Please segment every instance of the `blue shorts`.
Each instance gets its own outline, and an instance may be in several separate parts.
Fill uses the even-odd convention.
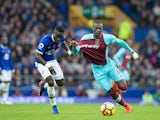
[[[104,89],[107,93],[111,88],[112,86],[111,79],[115,82],[117,82],[125,78],[123,76],[118,69],[115,64],[116,63],[111,60],[109,60],[108,63],[102,66],[103,65],[98,65],[92,64],[92,68],[93,74],[95,78],[95,79],[102,89]]]

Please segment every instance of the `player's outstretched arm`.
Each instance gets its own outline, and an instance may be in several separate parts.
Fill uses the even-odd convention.
[[[62,45],[65,50],[66,50],[68,55],[72,55],[72,52],[69,48],[68,44],[64,41],[64,43]]]
[[[115,43],[126,49],[130,52],[132,53],[132,57],[135,59],[138,59],[139,57],[138,53],[137,53],[125,42],[124,41],[117,38],[115,41]]]

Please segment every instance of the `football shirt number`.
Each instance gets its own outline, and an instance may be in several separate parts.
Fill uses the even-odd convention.
[[[6,53],[4,55],[4,60],[9,60],[9,55],[10,54]]]

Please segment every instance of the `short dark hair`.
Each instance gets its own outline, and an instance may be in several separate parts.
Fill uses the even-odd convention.
[[[64,28],[61,26],[56,26],[55,29],[55,31],[57,31],[61,33],[64,33]]]

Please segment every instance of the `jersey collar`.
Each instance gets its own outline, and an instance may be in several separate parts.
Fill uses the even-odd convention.
[[[52,34],[51,37],[53,42],[55,42],[54,38],[54,34]]]
[[[0,46],[3,48],[7,48],[8,47],[1,44]]]

